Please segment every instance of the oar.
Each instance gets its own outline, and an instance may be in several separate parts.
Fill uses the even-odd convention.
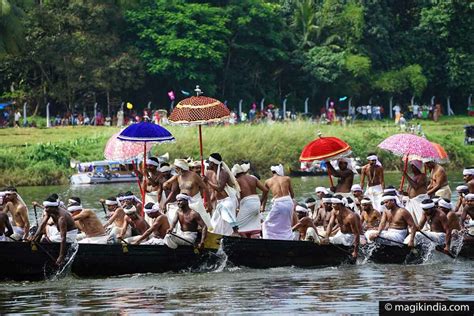
[[[201,253],[200,252],[200,250],[191,242],[185,239],[174,233],[170,232],[169,234],[185,242],[194,247],[194,252],[197,254]],[[207,252],[219,258],[220,258],[219,256],[212,252],[208,250],[207,251]]]
[[[37,206],[35,205],[33,205],[34,213],[37,227],[39,227],[37,212]]]
[[[428,239],[435,244],[436,244],[435,249],[436,250],[442,253],[447,255],[452,258],[455,259],[456,257],[455,255],[448,251],[445,251],[443,247],[437,244],[438,243],[422,231],[420,230],[419,232]]]
[[[38,247],[51,259],[53,263],[56,263],[56,259],[45,249],[38,243],[34,241],[31,241],[31,243]],[[15,242],[20,242],[24,239],[16,240],[9,236],[6,236],[10,239]]]
[[[103,201],[101,200],[100,202],[102,206],[102,208],[105,214],[105,218],[107,219],[108,215]]]
[[[407,246],[407,245],[401,242],[396,241],[394,240],[379,236],[375,237],[392,243],[398,244],[403,246]],[[412,248],[411,251],[414,255],[418,254],[418,250],[416,248]]]

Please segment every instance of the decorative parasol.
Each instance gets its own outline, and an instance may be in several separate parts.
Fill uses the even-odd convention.
[[[176,140],[173,136],[168,130],[161,126],[153,123],[147,122],[139,122],[131,125],[121,131],[117,138],[118,139],[125,142],[132,142],[139,145],[143,147],[143,154],[144,168],[146,171],[146,155],[147,147],[149,151],[153,144],[169,142],[173,142]],[[145,189],[140,186],[142,198],[143,203],[145,199]]]
[[[322,137],[320,132],[318,134],[319,137],[308,144],[304,147],[300,156],[300,161],[304,162],[328,160],[333,159],[337,159],[348,156],[352,153],[351,148],[347,143],[340,139],[335,137]],[[330,181],[332,187],[334,187],[329,167],[328,170],[328,174]]]
[[[444,163],[448,163],[449,161],[449,157],[447,153],[443,147],[440,144],[432,142],[430,143],[433,145],[437,152],[439,156],[439,158],[437,161],[437,162],[442,164]]]
[[[182,125],[198,125],[199,129],[199,143],[200,147],[201,169],[202,175],[204,175],[204,162],[203,153],[202,134],[201,125],[202,125],[214,122],[219,122],[230,117],[230,112],[226,106],[221,102],[215,99],[209,97],[201,96],[202,92],[197,85],[195,91],[197,95],[183,100],[178,103],[173,111],[167,119],[173,124]]]
[[[127,160],[137,158],[141,158],[143,155],[143,145],[138,143],[125,141],[121,141],[118,137],[120,132],[115,134],[108,140],[104,150],[104,157],[109,160]],[[150,148],[147,148],[147,152],[149,152]],[[150,145],[146,146],[150,147]]]
[[[407,169],[409,160],[415,160],[415,159],[424,161],[429,160],[433,160],[437,161],[441,158],[432,143],[426,139],[412,134],[396,134],[387,138],[378,145],[379,148],[389,151],[395,155],[404,157],[404,170],[401,181],[400,190],[402,190],[405,178],[405,173]]]

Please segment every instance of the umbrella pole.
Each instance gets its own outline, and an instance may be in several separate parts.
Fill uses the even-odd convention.
[[[327,171],[330,183],[331,188],[334,187],[333,181],[330,169],[328,168],[327,167]],[[330,163],[329,160],[328,163]]]
[[[402,191],[403,189],[404,184],[405,180],[405,174],[407,170],[408,166],[408,156],[407,154],[404,164],[404,170],[403,172],[400,186],[400,190],[398,191]]]
[[[146,194],[147,182],[146,158],[146,142],[144,142],[144,150],[143,169],[143,184],[141,192],[142,194],[142,204],[141,215],[144,216],[145,195]]]
[[[204,178],[204,165],[203,152],[202,133],[202,129],[201,125],[198,126],[199,134],[199,142],[200,150],[201,168],[201,174]],[[206,205],[207,201],[206,191],[203,191],[203,199],[204,205]]]

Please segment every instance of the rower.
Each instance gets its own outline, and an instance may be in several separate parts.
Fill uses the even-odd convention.
[[[144,209],[145,213],[154,220],[150,228],[145,231],[133,244],[152,245],[164,245],[164,239],[168,230],[170,226],[167,216],[162,213],[158,203],[147,203]],[[141,242],[145,240],[145,242]]]
[[[343,196],[349,196],[351,192],[351,188],[353,183],[354,176],[353,169],[349,168],[350,160],[346,158],[338,158],[338,164],[339,170],[336,170],[329,161],[325,164],[333,176],[340,178],[337,183],[336,187],[330,187],[331,191],[338,193]]]
[[[368,164],[362,167],[361,174],[360,187],[364,189],[365,181],[367,177],[367,187],[365,195],[369,197],[372,203],[374,209],[379,210],[381,205],[381,199],[385,185],[384,180],[384,169],[377,156],[375,153],[369,153],[367,158]]]
[[[318,202],[315,208],[316,210],[321,207],[322,207],[322,199],[323,199],[325,195],[329,193],[329,191],[327,188],[323,187],[319,186],[321,187],[316,187],[315,191],[317,202]]]
[[[465,182],[468,188],[469,192],[470,193],[474,194],[474,165],[473,167],[469,167],[464,169],[463,172],[463,179]]]
[[[108,237],[102,224],[95,212],[89,209],[83,209],[80,198],[76,197],[71,197],[68,202],[67,210],[70,212],[77,226],[81,232],[77,238],[80,244],[107,244]]]
[[[355,209],[358,214],[360,214],[362,209],[360,202],[363,198],[364,197],[362,187],[358,184],[354,184],[351,188],[351,192],[354,198]]]
[[[448,223],[449,228],[451,232],[454,230],[459,231],[461,230],[460,219],[460,217],[454,212],[453,207],[450,200],[440,199],[438,202],[438,209],[444,213],[447,217]]]
[[[57,194],[53,194],[46,199],[43,204],[46,215],[43,219],[38,230],[31,239],[35,241],[39,241],[45,232],[45,228],[50,218],[52,219],[58,230],[56,234],[48,236],[49,242],[60,242],[60,250],[59,255],[56,261],[57,266],[64,263],[66,242],[75,244],[78,232],[74,220],[69,212],[60,207],[61,203]]]
[[[240,186],[240,204],[239,211],[237,215],[237,224],[239,228],[239,234],[244,237],[251,238],[261,238],[261,221],[260,212],[265,210],[265,207],[257,193],[257,188],[264,193],[269,191],[256,177],[247,174],[240,164],[235,164],[231,170]]]
[[[334,212],[333,210],[326,232],[326,236],[322,243],[340,244],[345,246],[349,246],[352,244],[354,248],[352,255],[355,259],[358,254],[358,248],[360,241],[360,220],[358,215],[345,207],[342,195],[336,195],[331,199]],[[333,228],[337,224],[339,224],[340,230],[333,237],[329,237]]]
[[[3,210],[5,214],[11,214],[12,227],[14,232],[11,238],[17,240],[27,239],[29,232],[30,225],[28,217],[28,210],[26,205],[18,194],[16,187],[7,187],[4,191],[4,200],[5,204]]]
[[[202,219],[199,213],[189,207],[189,202],[192,198],[185,194],[178,194],[176,198],[177,200],[179,209],[176,216],[173,221],[170,228],[168,230],[164,239],[164,243],[170,248],[175,249],[180,245],[184,245],[188,246],[194,244],[197,238],[198,231],[198,227],[200,227],[202,233],[200,242],[197,248],[202,249],[204,246],[204,242],[206,238],[208,228]],[[175,233],[173,231],[179,221],[182,230]]]
[[[382,216],[380,212],[376,210],[374,210],[371,199],[367,198],[369,197],[364,197],[361,201],[362,212],[361,215],[361,224],[364,229],[366,232],[366,236],[371,233],[368,231],[373,231],[378,229],[380,222]]]
[[[313,221],[316,217],[317,213],[317,209],[319,208],[319,204],[322,206],[322,202],[318,204],[315,199],[311,197],[310,197],[305,200],[305,205],[306,207],[309,211],[309,216]]]
[[[210,216],[211,210],[211,204],[209,200],[207,202],[207,212],[203,200],[204,193],[206,195],[208,200],[210,197],[206,185],[201,177],[195,173],[189,170],[189,166],[187,161],[183,159],[175,159],[174,165],[177,175],[173,176],[163,184],[163,188],[167,190],[174,190],[175,194],[181,193],[193,197],[189,202],[189,207],[199,213],[209,229],[212,229]],[[168,197],[165,202],[166,205],[171,202],[171,197]],[[174,182],[178,184],[177,186],[173,186]]]
[[[167,163],[162,163],[159,170],[160,175],[158,179],[159,186],[158,191],[158,201],[160,206],[162,210],[167,210],[167,203],[173,203],[177,200],[175,198],[179,190],[177,182],[173,182],[169,189],[162,186],[169,180],[173,177],[172,170],[171,166]]]
[[[461,185],[456,187],[457,195],[458,193],[458,198],[457,203],[454,209],[454,211],[458,216],[462,215],[463,209],[463,207],[465,203],[464,196],[468,194],[469,194],[469,189],[467,185]]]
[[[415,224],[419,224],[421,218],[423,214],[423,210],[421,206],[422,201],[429,198],[427,194],[427,180],[426,176],[422,171],[423,167],[423,163],[419,160],[413,160],[409,162],[413,173],[413,177],[411,177],[405,172],[405,176],[409,184],[408,199],[405,206],[412,216],[414,220]]]
[[[318,234],[320,235],[324,235],[326,231],[327,226],[329,223],[332,213],[333,208],[332,205],[332,199],[333,195],[328,193],[323,197],[322,202],[322,207],[318,209],[318,212],[315,219],[313,220],[314,224],[318,227]]]
[[[452,194],[451,190],[448,183],[448,178],[445,170],[442,166],[437,163],[433,161],[430,161],[425,163],[426,166],[431,173],[431,179],[427,189],[428,189],[427,193],[431,198],[435,195],[439,196],[443,198],[450,199]],[[474,189],[474,182],[473,184],[473,191]]]
[[[239,227],[237,221],[237,216],[236,211],[238,207],[238,199],[240,196],[240,187],[239,183],[231,172],[219,153],[212,153],[208,159],[209,163],[208,171],[213,171],[209,175],[204,178],[204,181],[214,192],[216,200],[216,206],[212,214],[211,223],[215,233],[228,236],[231,235],[238,235]]]
[[[11,225],[10,221],[8,217],[5,213],[0,211],[0,241],[7,241],[7,237],[10,237],[13,233],[13,229]],[[6,229],[6,233],[5,231]]]
[[[317,232],[317,228],[314,224],[312,220],[309,216],[309,211],[304,204],[297,204],[295,210],[298,220],[297,224],[292,227],[292,231],[298,231],[298,240],[302,240],[315,242],[319,243],[320,239]]]
[[[190,168],[191,171],[197,173],[195,174],[201,175],[201,161],[197,160],[198,161],[194,161],[189,164]]]
[[[464,198],[465,202],[465,206],[463,208],[463,212],[461,218],[461,225],[463,228],[467,228],[470,235],[474,235],[474,225],[472,224],[474,220],[474,194],[472,193],[468,193]],[[465,221],[466,221],[468,214],[471,219],[467,225],[466,225]]]
[[[142,206],[143,206],[141,202],[131,191],[128,191],[123,194],[123,195],[118,197],[118,199],[121,203],[123,208],[124,207],[129,208],[132,206],[134,206],[138,212],[139,211],[142,210]]]
[[[294,195],[290,177],[284,175],[284,168],[280,163],[279,165],[271,166],[272,177],[265,181],[265,187],[272,193],[273,199],[272,198],[273,205],[263,224],[262,228],[263,238],[267,239],[293,240],[292,226],[293,210],[294,204],[293,199]],[[264,192],[262,198],[262,203],[265,203],[267,199],[267,193]]]
[[[384,193],[382,200],[386,209],[383,213],[379,227],[377,232],[372,233],[368,235],[367,241],[370,242],[380,236],[379,241],[384,244],[400,246],[400,243],[403,243],[408,233],[408,228],[413,229],[417,229],[412,217],[408,211],[402,207],[395,195]],[[411,239],[408,245],[413,247],[413,239]],[[388,230],[386,228],[388,224]]]
[[[158,195],[160,190],[160,186],[159,179],[161,175],[158,169],[159,169],[160,165],[158,159],[155,157],[151,157],[146,160],[146,171],[145,176],[142,180],[142,187],[145,188],[145,200],[142,202],[145,204],[149,202],[156,203],[159,199]],[[150,226],[153,221],[153,219],[147,216],[145,212],[144,218]],[[142,210],[139,207],[138,210]]]
[[[422,202],[421,206],[423,209],[423,214],[420,220],[420,227],[423,227],[427,221],[430,228],[430,231],[424,231],[423,233],[417,232],[418,227],[412,229],[408,243],[415,241],[416,245],[430,240],[438,245],[445,245],[444,251],[449,252],[450,248],[451,238],[451,229],[449,229],[448,220],[445,214],[441,211],[436,208],[435,205],[431,199],[427,199]]]
[[[139,239],[140,239],[140,235],[144,234],[149,227],[148,223],[144,219],[143,217],[139,215],[137,210],[135,206],[124,206],[125,217],[124,218],[125,220],[120,233],[117,237],[120,240],[124,238],[127,232],[129,226],[137,232],[137,236],[128,237],[124,240],[128,243],[132,243]]]
[[[108,218],[108,220],[103,226],[108,234],[108,240],[114,240],[120,233],[125,222],[125,213],[123,209],[118,201],[118,198],[112,196],[108,198],[104,201],[107,208],[108,214],[112,214]],[[132,233],[129,225],[126,232],[123,236],[123,238],[127,238],[131,236]]]

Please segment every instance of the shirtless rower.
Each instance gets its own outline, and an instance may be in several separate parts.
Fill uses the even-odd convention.
[[[141,211],[143,206],[141,201],[130,191],[128,191],[118,197],[119,202],[121,202],[123,208],[129,208],[133,205],[139,213]]]
[[[1,212],[0,213],[0,241],[7,241],[7,237],[10,237],[13,233],[13,229],[10,222],[8,217],[5,213]]]
[[[120,205],[116,197],[111,197],[107,198],[104,202],[107,207],[107,211],[109,215],[107,222],[103,226],[108,234],[108,240],[114,240],[120,233],[125,222],[125,213],[123,209]],[[126,232],[123,238],[127,238],[131,236],[131,227],[128,227]]]
[[[400,246],[400,243],[403,243],[408,233],[408,228],[413,230],[417,229],[412,217],[407,210],[397,204],[397,199],[395,195],[385,193],[382,198],[382,202],[384,203],[386,210],[383,212],[380,224],[377,232],[369,231],[365,233],[367,241],[373,241],[380,236],[380,243]],[[410,238],[408,245],[409,247],[413,247],[413,238]]]
[[[297,204],[295,210],[298,220],[297,224],[292,227],[292,231],[299,231],[299,240],[303,240],[307,241],[318,242],[321,240],[320,239],[317,232],[317,228],[314,224],[312,219],[308,216],[310,211],[302,204]]]
[[[458,199],[456,205],[454,209],[455,214],[459,215],[459,217],[462,213],[465,202],[464,197],[465,195],[469,194],[469,189],[467,185],[459,185],[461,186],[457,186],[456,189],[458,195]]]
[[[352,254],[353,258],[357,258],[358,252],[358,247],[360,243],[360,228],[361,226],[359,216],[345,207],[343,203],[343,198],[341,195],[337,195],[332,198],[333,211],[326,232],[326,236],[322,242],[325,243],[341,244],[345,246],[350,246],[352,243],[354,247]],[[333,228],[337,224],[339,224],[340,230],[334,237],[329,237]]]
[[[239,228],[239,234],[244,237],[251,238],[260,238],[261,232],[261,227],[260,210],[265,209],[265,205],[263,205],[261,200],[257,193],[257,188],[264,193],[268,193],[268,189],[255,177],[247,174],[240,164],[236,164],[232,167],[232,171],[240,187],[240,207],[237,216],[237,224]]]
[[[125,220],[121,231],[117,237],[117,239],[122,240],[125,236],[127,232],[129,226],[137,232],[138,236],[134,236],[126,238],[125,241],[128,243],[132,243],[139,239],[140,239],[141,235],[145,233],[150,227],[143,217],[139,215],[137,210],[135,206],[125,206],[123,209],[125,213]]]
[[[142,175],[141,179],[142,183],[142,188],[145,188],[145,198],[143,202],[145,204],[149,202],[156,203],[160,197],[158,195],[160,190],[160,186],[159,179],[161,175],[158,169],[160,166],[158,159],[155,157],[151,157],[146,160],[146,169],[145,176]],[[153,219],[149,218],[145,212],[144,217],[148,224],[152,225]],[[137,209],[141,212],[141,207]]]
[[[427,194],[431,197],[435,196],[439,196],[443,198],[450,199],[452,194],[451,190],[448,183],[448,178],[445,169],[440,165],[433,161],[430,161],[425,163],[426,166],[431,173],[431,179],[427,189]]]
[[[468,228],[468,230],[469,234],[474,235],[474,226],[468,225],[470,224],[466,225],[465,222],[466,221],[468,214],[471,219],[471,222],[474,218],[474,193],[470,193],[464,196],[465,203],[461,217],[461,226],[464,228]]]
[[[177,200],[175,198],[178,193],[179,189],[177,181],[172,183],[170,188],[163,188],[164,183],[169,180],[173,177],[172,170],[171,166],[167,163],[162,163],[159,170],[160,174],[158,181],[159,185],[158,190],[158,201],[160,206],[162,210],[166,210],[167,204],[169,203],[173,203]]]
[[[351,188],[351,192],[354,198],[354,203],[358,214],[360,214],[362,210],[361,204],[360,203],[364,196],[364,193],[362,187],[358,184],[353,184]]]
[[[102,224],[95,212],[89,209],[83,209],[80,198],[76,197],[71,197],[68,204],[67,209],[72,215],[75,222],[80,231],[82,236],[78,239],[79,243],[90,244],[107,244],[108,237]]]
[[[15,187],[7,187],[4,191],[4,200],[5,204],[3,210],[4,213],[8,215],[10,212],[12,219],[12,226],[14,233],[11,238],[18,240],[27,239],[29,233],[30,225],[28,217],[28,210],[26,206],[19,197],[17,191]]]
[[[426,176],[422,171],[423,167],[423,163],[419,160],[410,160],[410,166],[414,177],[410,177],[405,171],[405,176],[409,184],[408,192],[408,196],[409,200],[407,201],[405,206],[412,216],[415,224],[419,224],[421,218],[423,214],[423,210],[421,206],[422,201],[429,198],[427,194],[427,180]]]
[[[468,167],[463,170],[463,179],[468,187],[469,193],[474,193],[474,167]]]
[[[365,194],[367,196],[371,199],[372,203],[374,209],[379,210],[381,205],[380,204],[383,191],[385,187],[384,178],[384,169],[382,165],[379,161],[375,153],[369,153],[367,158],[368,162],[361,170],[361,174],[360,187],[364,189],[365,181],[367,177],[367,188]]]
[[[273,176],[265,181],[265,187],[271,191],[273,198],[273,205],[262,226],[263,239],[268,239],[293,240],[292,224],[294,201],[293,203],[294,194],[291,183],[290,177],[284,175],[284,167],[280,164],[270,168]],[[262,206],[266,202],[268,194],[264,192],[262,198]]]
[[[332,205],[332,199],[333,195],[331,194],[327,194],[323,197],[322,202],[322,207],[318,209],[318,212],[315,219],[313,220],[314,224],[318,227],[322,227],[322,229],[318,229],[318,233],[321,235],[325,234],[325,232],[331,218],[333,208]]]
[[[354,175],[352,169],[348,168],[350,160],[346,158],[338,158],[338,164],[339,170],[336,170],[329,161],[326,164],[332,175],[338,178],[340,178],[336,186],[331,188],[331,191],[341,194],[341,192],[344,197],[350,195],[351,189],[353,183]]]
[[[368,197],[366,197],[361,200],[361,206],[362,210],[361,217],[361,224],[363,228],[365,231],[378,229],[382,215],[379,211],[373,209],[372,202]]]
[[[436,208],[435,205],[431,199],[422,200],[423,215],[420,221],[420,227],[423,227],[426,222],[428,222],[431,231],[423,231],[423,234],[414,229],[411,231],[410,238],[411,241],[415,240],[417,244],[422,243],[430,239],[438,245],[445,245],[444,251],[448,252],[450,251],[451,235],[451,229],[449,229],[448,220],[445,214],[441,211]]]
[[[314,220],[317,214],[318,210],[319,209],[324,207],[322,201],[325,195],[329,193],[329,191],[327,188],[319,186],[315,188],[315,192],[316,196],[317,199],[316,204],[313,210],[312,216],[313,220]]]
[[[153,219],[153,222],[149,229],[146,230],[133,244],[152,245],[164,245],[164,239],[168,230],[170,226],[167,216],[160,211],[160,207],[157,202],[156,204],[150,202],[145,205],[144,211],[149,217]],[[145,240],[145,242],[141,242]]]
[[[305,200],[305,205],[309,212],[308,216],[313,220],[316,218],[317,213],[319,206],[320,203],[322,207],[322,202],[318,203],[317,202],[314,198],[310,197]]]
[[[440,199],[438,202],[438,209],[443,212],[446,216],[448,221],[448,225],[451,232],[454,230],[459,231],[461,230],[460,219],[460,217],[455,213],[452,205],[450,200]]]
[[[175,249],[180,245],[184,245],[188,246],[194,244],[197,238],[198,228],[201,227],[201,240],[197,247],[201,250],[204,246],[204,242],[207,236],[207,232],[208,228],[198,212],[192,210],[189,206],[189,202],[192,198],[185,194],[178,194],[176,198],[177,200],[179,209],[176,216],[173,221],[170,228],[168,230],[164,240],[165,244],[170,248]],[[182,231],[174,233],[173,231],[179,221]]]
[[[198,212],[208,228],[211,229],[211,218],[209,214],[211,211],[211,204],[207,200],[207,213],[203,201],[203,197],[205,194],[208,200],[211,195],[207,192],[207,188],[201,176],[189,170],[189,166],[187,161],[183,159],[175,159],[174,164],[177,175],[173,176],[163,184],[163,188],[168,190],[172,188],[173,183],[177,183],[178,185],[173,192],[185,194],[192,197],[192,199],[189,203],[190,208]],[[170,201],[170,197],[168,197],[165,203],[166,206]]]
[[[61,204],[55,193],[46,199],[43,203],[43,205],[46,215],[43,219],[38,230],[33,237],[31,237],[32,240],[39,241],[45,232],[45,229],[49,219],[51,218],[58,230],[57,234],[48,237],[50,242],[60,242],[60,250],[59,255],[56,261],[57,266],[64,263],[66,242],[71,243],[76,242],[77,233],[78,233],[74,220],[69,212],[60,207]]]

